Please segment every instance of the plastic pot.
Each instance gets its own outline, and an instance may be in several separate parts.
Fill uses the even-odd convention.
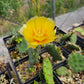
[[[7,66],[5,66],[5,70],[1,72],[0,71],[0,76],[3,75],[5,75],[6,81],[7,79],[10,84],[10,80],[12,79],[12,77],[11,73]]]
[[[22,82],[20,78],[16,68],[19,66],[17,65],[19,65],[27,61],[28,61],[29,57],[30,56],[25,56],[27,57],[24,57],[14,62],[12,63],[14,63],[13,67],[15,67],[15,70],[19,79],[20,83],[21,84],[31,84],[32,80],[33,82],[35,78],[36,79],[38,75],[38,74],[32,78],[24,82]],[[45,52],[47,51],[44,49],[40,50],[43,52],[40,52],[39,56],[40,55]],[[56,69],[54,68],[60,64],[58,63],[59,64],[55,64],[53,67],[53,69]],[[64,59],[64,61],[65,61],[65,60]],[[62,62],[63,62],[63,61],[62,60]]]
[[[17,45],[15,44],[17,43],[15,43],[9,47],[7,47],[6,43],[8,39],[9,39],[14,35],[11,35],[3,38],[4,43],[8,50],[9,50]]]
[[[54,43],[60,47],[63,51],[64,56],[67,58],[68,58],[68,55],[72,53],[68,50],[67,49],[66,50],[64,46],[66,43],[65,42],[70,40],[69,39],[68,37],[67,40],[63,43],[63,45],[61,41],[59,42],[52,42]],[[77,38],[76,44],[80,46],[81,47],[83,47],[84,45],[82,45],[83,42],[84,44],[84,42],[79,39],[81,39],[78,35]],[[58,28],[57,27],[57,31],[56,35],[60,33],[61,34],[67,34],[65,32]],[[74,29],[73,27],[72,29]],[[81,25],[82,25],[82,24],[81,23]]]

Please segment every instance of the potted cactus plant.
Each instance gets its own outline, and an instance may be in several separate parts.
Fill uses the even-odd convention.
[[[13,71],[14,69],[15,74],[17,74],[18,78],[20,84],[26,84],[31,82],[38,74],[41,70],[42,68],[43,70],[43,72],[47,74],[44,74],[45,79],[48,84],[50,84],[50,82],[52,82],[52,84],[54,84],[53,76],[52,71],[53,73],[52,68],[58,63],[59,63],[64,60],[65,60],[65,58],[62,54],[61,49],[54,44],[53,44],[52,40],[53,41],[56,39],[54,27],[55,25],[54,21],[48,18],[42,17],[35,17],[33,18],[32,18],[14,35],[8,40],[7,41],[8,44],[11,44],[11,42],[15,42],[15,46],[10,48],[9,47],[10,59],[12,56],[12,62],[11,62],[13,66]],[[48,72],[47,67],[49,68],[50,65],[52,67],[49,71],[52,76],[50,77],[52,78],[47,78]],[[47,65],[48,63],[46,62],[49,62],[49,65]],[[48,81],[48,80],[52,80],[52,81]],[[53,67],[52,66],[53,64]]]
[[[76,34],[74,34],[74,32],[69,32],[69,33],[65,34],[63,38],[61,38],[61,41],[62,41],[62,47],[64,47],[65,49],[67,49],[68,52],[70,53],[72,53],[73,51],[78,51],[81,52],[81,49],[79,45],[76,44],[77,41],[77,37]],[[65,43],[65,40],[67,40]],[[67,39],[68,39],[68,40]]]
[[[83,48],[84,48],[83,43],[84,45],[84,23],[83,23],[78,26],[73,27],[73,29],[75,32],[80,43],[79,45]]]
[[[69,31],[71,32],[66,33],[61,30],[58,29],[58,32],[56,33],[57,39],[54,41],[60,45],[60,46],[66,53],[68,55],[73,52],[78,51],[76,52],[81,52],[81,48],[80,48],[79,44],[76,33],[73,31]]]
[[[78,84],[83,84],[84,82],[84,71],[83,73],[84,67],[84,56],[80,53],[74,53],[70,54],[70,55],[68,59],[66,64],[65,62],[64,65],[65,66],[60,66],[59,64],[60,67],[59,68],[55,70],[55,73],[58,75],[59,79],[63,82],[61,83],[68,84],[75,84],[73,83]]]

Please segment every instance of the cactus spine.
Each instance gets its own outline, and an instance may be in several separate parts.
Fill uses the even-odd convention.
[[[62,60],[61,55],[60,57],[61,52],[60,48],[56,46],[50,45],[46,45],[45,47],[48,53],[53,57],[53,61]]]
[[[68,60],[68,64],[71,69],[74,73],[83,71],[84,69],[84,56],[82,54],[78,53],[74,53],[70,55]]]
[[[54,84],[53,73],[52,66],[50,61],[48,57],[45,57],[43,60],[43,73],[47,84]]]

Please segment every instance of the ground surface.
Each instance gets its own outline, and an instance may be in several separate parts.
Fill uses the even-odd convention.
[[[80,22],[84,21],[84,7],[80,8],[79,9],[73,12],[70,12],[63,15],[61,15],[55,18],[56,24],[57,26],[60,27],[60,29],[61,29],[66,32],[73,26],[73,24],[75,24],[75,23],[80,23]],[[67,18],[67,19],[66,19]],[[63,23],[64,23],[64,24]],[[62,24],[63,24],[63,25]],[[62,25],[62,26],[61,25]]]
[[[80,22],[84,21],[84,7],[80,8],[74,12],[66,13],[67,14],[61,15],[55,18],[56,21],[56,25],[59,27],[64,31],[67,32],[73,26],[73,24],[75,24],[75,23],[80,23]],[[8,52],[4,44],[3,39],[2,39],[3,37],[0,37],[0,57],[3,56],[3,57],[7,57],[9,55]],[[68,19],[66,19],[68,17]],[[1,60],[1,57],[0,60]],[[66,20],[66,21],[65,20]],[[64,24],[63,23],[64,23]],[[62,24],[63,24],[63,25]],[[62,25],[62,26],[61,26]]]

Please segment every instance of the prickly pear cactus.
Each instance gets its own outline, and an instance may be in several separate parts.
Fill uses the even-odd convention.
[[[76,34],[72,34],[70,38],[70,42],[75,44],[77,40],[77,35]]]
[[[84,37],[84,30],[80,27],[73,29],[77,32],[80,32],[82,36],[83,35]]]
[[[46,45],[45,47],[48,53],[53,57],[53,61],[62,60],[61,55],[60,57],[61,52],[60,48],[56,46],[50,45]]]
[[[82,32],[84,30],[80,27],[78,27],[74,29],[76,32]]]
[[[16,47],[18,48],[16,48],[19,52],[20,53],[24,54],[24,52],[25,54],[28,50],[27,46],[28,47],[26,40],[23,38],[21,43],[17,44]]]
[[[67,40],[72,34],[74,32],[70,32],[66,34],[59,40],[63,41]]]
[[[30,48],[28,49],[29,55],[29,63],[28,67],[31,68],[33,68],[33,65],[38,61],[39,53],[39,52],[41,48],[41,46],[38,46],[36,50],[32,49],[34,48]]]
[[[38,82],[34,80],[34,84],[46,84],[46,83],[41,81],[39,82]]]
[[[68,60],[68,64],[71,69],[74,73],[83,71],[84,69],[84,56],[82,54],[78,53],[74,53],[70,55]]]
[[[68,74],[69,72],[67,68],[63,66],[59,68],[56,70],[56,73],[60,76],[64,76]]]
[[[50,61],[48,57],[45,57],[43,60],[43,73],[47,84],[54,84],[53,73],[52,66]]]
[[[34,80],[34,84],[38,84],[40,83]]]

